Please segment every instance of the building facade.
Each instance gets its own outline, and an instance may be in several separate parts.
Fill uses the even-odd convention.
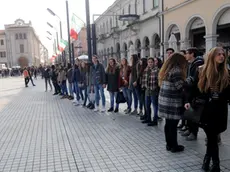
[[[20,19],[17,19],[14,24],[11,24],[5,25],[5,33],[6,45],[7,59],[7,63],[9,67],[17,66],[21,66],[23,62],[24,66],[26,64],[30,65],[39,66],[41,62],[41,50],[40,45],[41,47],[41,42],[35,32],[35,31],[32,26],[31,22],[27,23]]]
[[[74,50],[75,57],[77,57],[83,54],[88,54],[87,37],[87,31],[86,27],[85,27],[81,28],[81,29],[78,34],[78,38],[75,42],[74,40],[74,44],[75,52]]]
[[[129,59],[132,54],[138,54],[139,57],[154,56],[160,56],[160,26],[161,20],[158,14],[160,11],[161,1],[157,0],[116,0],[106,11],[95,20],[96,29],[97,45],[97,53],[106,66],[107,58],[114,57],[119,61],[122,57]],[[139,19],[135,21],[131,22],[125,21],[119,21],[119,15],[125,15],[127,14],[134,14],[139,15]]]
[[[199,48],[203,52],[209,51],[212,47],[219,46],[229,49],[230,47],[230,1],[228,0],[179,0],[164,0],[164,12],[161,14],[164,15],[164,42],[165,48],[172,47],[177,50],[185,49],[189,47],[195,47]]]
[[[7,60],[6,47],[5,32],[4,30],[0,30],[0,64],[5,64],[7,67]]]
[[[40,64],[45,65],[47,65],[49,63],[48,58],[49,55],[48,52],[47,48],[42,44],[40,44]]]

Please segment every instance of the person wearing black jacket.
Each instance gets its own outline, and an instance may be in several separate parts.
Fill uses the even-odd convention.
[[[204,62],[203,58],[198,56],[199,52],[197,48],[193,47],[186,50],[186,56],[185,54],[186,60],[187,60],[189,64],[187,73],[187,77],[186,81],[187,85],[191,85],[192,81],[193,83],[193,78],[194,78],[197,72],[199,66],[201,66],[205,63]],[[186,140],[189,141],[195,140],[197,139],[198,129],[199,128],[197,124],[193,122],[189,121],[187,121],[188,129],[182,133],[182,136],[186,136]],[[192,89],[186,88],[190,90]]]
[[[47,92],[47,88],[49,83],[50,89],[52,92],[52,86],[50,80],[51,75],[50,77],[51,71],[49,66],[47,66],[44,71],[45,85],[45,92]]]
[[[56,95],[60,93],[60,88],[58,84],[57,79],[58,74],[57,73],[54,65],[52,65],[51,68],[51,78],[55,91],[53,95]]]

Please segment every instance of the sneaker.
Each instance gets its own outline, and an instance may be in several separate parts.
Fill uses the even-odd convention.
[[[137,113],[138,116],[143,116],[143,112],[141,110],[138,115]]]
[[[105,106],[104,108],[103,106],[101,109],[101,112],[105,112],[106,110]]]
[[[186,131],[188,129],[185,125],[184,127],[179,130],[181,131]]]
[[[137,110],[135,109],[134,111],[129,114],[131,115],[137,115]]]
[[[162,121],[163,119],[160,117],[157,118],[158,121]]]
[[[73,104],[76,106],[80,105],[78,101],[77,101]]]
[[[190,131],[188,130],[184,131],[181,135],[182,136],[189,136],[190,135]]]
[[[124,113],[127,114],[131,113],[131,109],[126,109],[128,110]]]
[[[129,109],[128,108],[124,110],[125,114]]]
[[[117,107],[114,111],[114,113],[120,112],[119,111],[119,109]]]
[[[195,136],[192,132],[190,135],[186,137],[186,140],[189,141],[197,140],[197,136]]]
[[[94,110],[94,112],[98,112],[99,110],[99,106],[96,106]]]

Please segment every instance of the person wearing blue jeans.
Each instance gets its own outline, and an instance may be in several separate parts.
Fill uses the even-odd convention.
[[[76,99],[73,101],[74,105],[78,106],[81,102],[80,101],[80,89],[78,84],[80,83],[80,77],[81,79],[80,72],[79,68],[77,64],[75,64],[73,69],[72,78],[74,88],[75,96],[76,94]]]
[[[94,85],[95,96],[96,106],[94,110],[95,112],[99,111],[99,106],[100,96],[102,100],[102,107],[101,112],[105,112],[105,105],[106,101],[105,100],[104,89],[106,86],[106,78],[104,66],[100,63],[99,64],[98,57],[95,55],[94,54],[92,58],[93,64],[90,69],[91,75],[91,84]]]
[[[122,90],[124,96],[127,102],[127,107],[128,105],[127,109],[127,113],[126,111],[127,114],[131,112],[132,98],[131,90],[127,87],[123,87]]]
[[[158,123],[158,98],[159,90],[158,81],[158,77],[159,69],[154,64],[154,58],[148,58],[148,65],[146,69],[144,71],[142,79],[142,83],[141,85],[144,90],[145,88],[145,97],[146,115],[146,120],[141,123],[148,123],[148,126],[156,126]],[[151,104],[153,105],[154,114],[154,118],[152,122],[151,118]]]
[[[110,112],[114,111],[116,114],[119,110],[119,105],[120,104],[116,103],[115,111],[114,108],[114,99],[117,99],[117,97],[119,89],[119,82],[120,70],[116,63],[116,60],[113,58],[112,57],[109,61],[108,66],[106,70],[106,76],[107,90],[109,91],[110,97],[110,109],[109,107],[108,112]]]

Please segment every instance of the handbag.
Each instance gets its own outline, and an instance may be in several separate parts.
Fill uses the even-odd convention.
[[[184,114],[184,118],[182,119],[186,120],[199,124],[200,124],[200,120],[204,110],[204,106],[205,102],[204,100],[198,100],[196,99],[191,105],[190,109],[186,110],[185,110]]]
[[[126,101],[125,97],[124,96],[122,90],[120,93],[119,91],[116,98],[116,102],[117,104],[121,103],[125,103]]]

